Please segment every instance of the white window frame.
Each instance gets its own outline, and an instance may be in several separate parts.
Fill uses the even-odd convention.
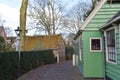
[[[105,44],[106,52],[105,50],[106,54],[106,61],[108,62],[116,65],[117,63],[117,53],[114,54],[116,55],[116,62],[110,61],[108,58],[108,54],[107,41],[107,33],[106,35],[107,31],[114,29],[115,31],[115,35],[116,33],[116,29],[117,30],[115,27],[111,27],[113,28],[110,28],[104,31],[105,40],[106,46]],[[115,52],[116,52],[116,35],[115,36]]]
[[[102,39],[100,38],[90,38],[90,52],[101,52],[102,50]],[[92,43],[91,40],[94,39],[100,39],[100,50],[92,50],[91,47],[92,46],[91,43]]]

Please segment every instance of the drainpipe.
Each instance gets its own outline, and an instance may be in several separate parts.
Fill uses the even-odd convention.
[[[106,55],[105,50],[105,40],[104,31],[102,31],[102,44],[103,48],[102,46],[103,59],[103,62],[104,66],[103,64],[104,72],[104,80],[106,80],[106,57],[105,53]]]

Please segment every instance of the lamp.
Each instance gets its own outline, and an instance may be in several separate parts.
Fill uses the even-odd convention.
[[[21,27],[17,27],[17,29],[15,29],[15,34],[16,32],[17,36],[20,36],[20,33],[23,31],[19,28]]]
[[[15,33],[17,34],[16,43],[16,51],[18,51],[19,55],[19,62],[20,60],[20,35],[22,31],[19,26],[18,28],[17,26],[17,29],[15,29]]]
[[[18,68],[20,71],[19,70],[18,72],[18,76],[21,76],[21,70],[20,70],[21,68],[20,62],[21,58],[20,57],[21,57],[20,48],[20,35],[22,31],[20,28],[21,27],[16,27],[18,28],[14,30],[17,36],[16,41],[16,51],[18,51],[19,57],[19,59]]]

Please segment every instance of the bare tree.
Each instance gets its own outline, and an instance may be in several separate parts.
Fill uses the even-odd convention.
[[[8,38],[8,36],[13,36],[13,30],[9,27],[5,27],[5,32]]]
[[[41,31],[43,32],[44,30],[45,34],[49,35],[56,34],[56,32],[57,32],[60,27],[61,29],[61,22],[63,14],[63,7],[65,7],[61,4],[60,0],[34,0],[34,4],[30,4],[29,9],[29,13],[28,15],[32,21],[32,22],[29,27],[32,29],[34,29],[34,27],[37,31],[41,32]]]
[[[80,28],[83,22],[89,14],[92,8],[92,5],[87,3],[88,2],[82,1],[80,1],[72,7],[69,11],[64,19],[63,23],[64,25],[65,30],[69,31],[68,32],[76,34],[77,32]]]

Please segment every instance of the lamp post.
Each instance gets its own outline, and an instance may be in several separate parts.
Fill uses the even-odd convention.
[[[20,35],[22,31],[19,26],[18,28],[17,26],[17,29],[15,29],[15,33],[17,34],[16,43],[16,51],[18,51],[19,57],[19,62],[20,60]]]

